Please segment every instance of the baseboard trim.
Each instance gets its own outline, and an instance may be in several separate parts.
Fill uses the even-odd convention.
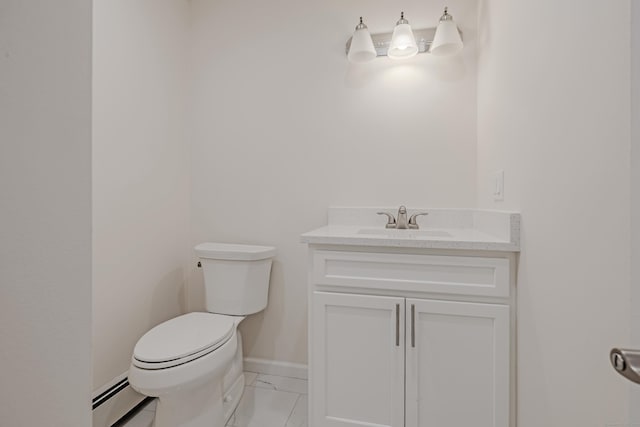
[[[126,371],[114,378],[109,382],[103,385],[99,388],[93,391],[92,396],[92,401],[95,401],[100,395],[104,394],[108,391],[113,388],[119,383],[128,379],[128,371]]]
[[[127,371],[93,392],[93,414],[92,427],[107,427],[111,426],[134,409],[144,401],[145,396],[141,395],[136,392],[128,385],[127,376]]]
[[[302,379],[306,380],[308,377],[308,369],[307,365],[259,358],[247,357],[244,360],[244,370],[261,374],[275,375]]]
[[[105,391],[92,399],[92,410],[96,410],[100,406],[107,402],[114,397],[120,392],[124,389],[129,386],[128,378],[124,378],[118,382],[113,385]]]

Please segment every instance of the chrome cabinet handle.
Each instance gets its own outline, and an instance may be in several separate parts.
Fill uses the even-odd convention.
[[[415,348],[415,306],[413,303],[411,306],[411,344],[412,348]]]
[[[377,212],[378,215],[386,215],[388,220],[386,225],[384,226],[387,228],[395,228],[396,226],[396,221],[395,217],[391,214],[386,212]]]
[[[400,345],[400,304],[396,304],[396,346],[399,347]]]
[[[640,350],[634,350],[613,348],[610,353],[610,360],[615,370],[626,378],[635,383],[640,384]]]

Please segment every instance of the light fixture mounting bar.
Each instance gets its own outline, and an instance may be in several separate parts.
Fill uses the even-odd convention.
[[[414,35],[418,46],[418,53],[427,53],[434,39],[436,28],[423,29],[413,30]],[[381,56],[387,56],[387,52],[390,44],[393,32],[385,33],[372,34],[371,37],[378,57]],[[346,44],[345,52],[348,53],[350,48],[352,38],[349,38]],[[461,36],[462,39],[462,32],[460,32]]]

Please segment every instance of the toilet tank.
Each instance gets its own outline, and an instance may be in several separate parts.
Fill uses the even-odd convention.
[[[276,252],[275,247],[219,243],[203,243],[195,246],[195,251],[200,260],[204,275],[204,284],[207,312],[231,315],[249,315],[263,310],[267,306],[269,282],[272,260]]]

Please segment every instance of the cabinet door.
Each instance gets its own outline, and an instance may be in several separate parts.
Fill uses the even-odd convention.
[[[311,367],[311,426],[318,427],[374,426],[404,427],[404,391],[405,299],[401,298],[313,292],[312,327],[313,333],[311,344],[312,360]]]
[[[509,307],[505,305],[407,299],[406,307],[407,317],[406,413],[407,427],[459,427],[463,426],[486,427],[509,427],[509,386],[510,382]]]

